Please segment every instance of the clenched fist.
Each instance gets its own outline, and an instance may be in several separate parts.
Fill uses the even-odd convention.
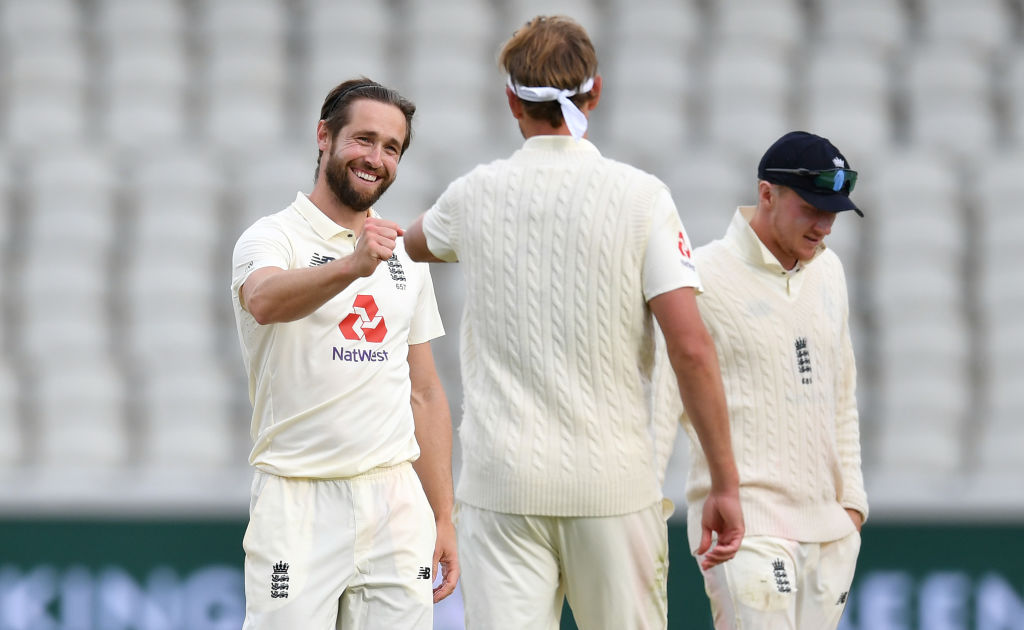
[[[380,261],[391,259],[396,245],[396,239],[404,233],[399,225],[391,221],[373,217],[369,217],[365,221],[362,232],[356,244],[355,250],[352,256],[356,273],[361,276],[368,276],[373,273]]]

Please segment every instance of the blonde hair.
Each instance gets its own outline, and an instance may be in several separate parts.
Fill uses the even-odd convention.
[[[572,19],[564,16],[537,16],[516,31],[503,47],[499,55],[499,66],[505,70],[515,84],[530,87],[552,87],[562,89],[575,89],[588,79],[596,76],[598,63],[595,49],[585,29]],[[557,102],[544,102],[538,103],[523,101],[526,114],[532,118],[546,121],[557,128],[563,124],[561,109]],[[592,98],[592,92],[570,97],[578,107]]]

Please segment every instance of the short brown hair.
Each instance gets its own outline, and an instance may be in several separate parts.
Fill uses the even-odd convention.
[[[327,130],[332,138],[350,121],[351,104],[358,99],[368,99],[395,106],[404,114],[407,126],[406,135],[401,148],[401,155],[403,155],[411,142],[412,132],[412,122],[416,107],[414,103],[401,95],[395,90],[388,88],[365,77],[361,77],[343,82],[332,89],[326,97],[321,108],[320,119],[325,121]],[[318,152],[314,181],[318,176],[322,152]]]
[[[531,87],[553,87],[561,89],[576,89],[586,80],[596,75],[598,65],[596,51],[585,29],[572,19],[564,16],[537,16],[516,31],[504,46],[499,55],[499,66],[505,70],[515,84]],[[549,122],[554,127],[562,126],[563,118],[559,104],[555,101],[538,103],[523,101],[526,114],[532,118]],[[589,91],[570,98],[578,106],[594,97]]]

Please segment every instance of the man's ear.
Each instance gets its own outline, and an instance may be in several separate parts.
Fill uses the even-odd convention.
[[[509,107],[515,119],[521,119],[525,114],[523,104],[519,97],[515,95],[511,88],[506,86],[506,94]]]
[[[758,197],[759,205],[763,205],[770,208],[772,204],[773,197],[777,195],[777,191],[770,182],[763,180],[758,180]]]
[[[324,120],[319,120],[317,127],[317,144],[320,151],[325,152],[329,149],[332,139],[327,124]]]
[[[591,93],[591,97],[584,105],[584,111],[588,113],[597,107],[600,98],[603,81],[601,75],[595,75],[594,79],[594,83],[590,93]]]

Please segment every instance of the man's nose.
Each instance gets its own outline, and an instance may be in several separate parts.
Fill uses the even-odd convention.
[[[826,235],[830,234],[832,226],[836,218],[836,214],[829,212],[819,216],[819,219],[817,223],[817,227],[819,231]]]
[[[371,165],[376,168],[382,165],[382,157],[383,151],[381,145],[374,144],[367,153],[366,158]]]

